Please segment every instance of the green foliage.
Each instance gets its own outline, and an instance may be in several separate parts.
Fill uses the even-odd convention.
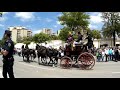
[[[83,29],[87,28],[89,23],[88,21],[89,17],[90,16],[83,12],[64,12],[62,13],[63,15],[59,17],[58,18],[61,23],[61,25],[65,25],[70,28],[70,29],[75,31],[76,32],[80,29],[82,28]]]
[[[36,43],[43,43],[50,40],[50,36],[46,34],[42,33],[38,33],[40,34],[35,34],[33,37],[33,41]]]
[[[59,39],[58,36],[54,35],[51,35],[50,38],[50,40],[58,40]]]
[[[112,31],[111,26],[107,26],[106,28],[106,26],[102,28],[103,30],[102,29],[102,34],[104,38],[111,38],[113,35],[113,29]]]
[[[0,40],[0,48],[2,45],[2,40]]]
[[[66,40],[68,36],[69,32],[73,32],[69,29],[71,28],[65,27],[62,29],[61,30],[59,36],[60,40],[66,41]]]
[[[119,34],[120,32],[120,17],[119,12],[102,12],[102,16],[104,23],[102,30],[103,32],[103,36],[107,38],[111,38],[113,35],[114,31],[114,29],[116,33]],[[114,34],[114,36],[115,36],[115,35]]]
[[[31,43],[31,41],[24,41],[23,43],[27,45]]]
[[[0,39],[0,46],[4,46],[3,45],[5,42],[6,41],[4,37],[3,37],[1,41]]]
[[[23,42],[25,44],[30,44],[32,41],[33,40],[32,37],[23,37],[22,43]]]
[[[78,36],[76,35],[73,36],[74,39],[78,39]]]
[[[102,17],[104,20],[103,32],[104,34],[103,33],[104,37],[108,37],[107,38],[109,37],[110,39],[113,35],[113,45],[115,46],[116,45],[115,42],[116,32],[119,36],[120,30],[120,13],[118,12],[103,12],[102,15]]]
[[[98,30],[91,30],[91,33],[94,39],[100,39],[101,37],[100,31]]]
[[[23,42],[23,38],[22,37],[18,37],[17,39],[17,43],[22,43]]]

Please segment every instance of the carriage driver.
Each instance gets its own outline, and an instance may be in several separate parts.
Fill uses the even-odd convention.
[[[78,37],[76,41],[74,41],[73,46],[74,48],[75,46],[75,44],[79,44],[82,43],[83,37],[83,36],[79,31],[77,34]]]
[[[77,38],[76,42],[81,42],[83,40],[83,36],[79,31],[78,33],[78,40]]]

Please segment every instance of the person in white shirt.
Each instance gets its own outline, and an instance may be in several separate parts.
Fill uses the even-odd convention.
[[[102,61],[104,61],[105,54],[105,50],[103,48],[102,50]]]
[[[108,56],[109,50],[106,46],[105,51],[106,61],[105,62],[109,61],[108,60]]]
[[[46,44],[45,47],[48,48],[50,47],[49,44]]]

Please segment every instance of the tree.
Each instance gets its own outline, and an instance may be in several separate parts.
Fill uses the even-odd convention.
[[[25,44],[30,44],[32,41],[32,37],[23,37],[22,43],[23,42]]]
[[[110,39],[113,35],[113,44],[115,47],[115,41],[116,33],[119,34],[120,32],[120,13],[118,12],[103,12],[102,15],[103,21],[104,19],[104,24],[102,29],[103,33],[103,36],[106,37],[110,37]]]
[[[35,34],[33,37],[33,41],[36,43],[43,43],[50,40],[50,36],[46,34],[42,33],[38,33],[40,34]]]
[[[33,37],[33,41],[36,43],[39,43],[39,34],[35,34]]]
[[[5,42],[7,40],[3,37],[1,41],[0,39],[0,44],[2,47]]]
[[[95,39],[100,39],[101,37],[100,31],[98,30],[91,30],[92,37]]]
[[[2,45],[2,40],[0,40],[0,48]]]
[[[50,40],[58,40],[59,39],[58,36],[54,35],[51,35],[50,38]]]
[[[64,12],[62,13],[63,15],[59,17],[58,18],[61,23],[61,25],[64,25],[68,27],[72,30],[76,32],[79,30],[84,29],[86,29],[88,27],[89,21],[88,23],[89,16],[90,15],[88,15],[84,12]]]
[[[71,32],[70,28],[66,27],[65,27],[61,29],[59,36],[60,40],[66,41],[66,40],[68,36],[69,32]]]

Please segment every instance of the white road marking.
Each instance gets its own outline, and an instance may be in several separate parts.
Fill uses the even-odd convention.
[[[48,70],[56,70],[54,69],[51,68],[51,69],[43,67],[40,67],[36,66],[23,63],[19,63],[21,64],[32,67],[43,69]]]

